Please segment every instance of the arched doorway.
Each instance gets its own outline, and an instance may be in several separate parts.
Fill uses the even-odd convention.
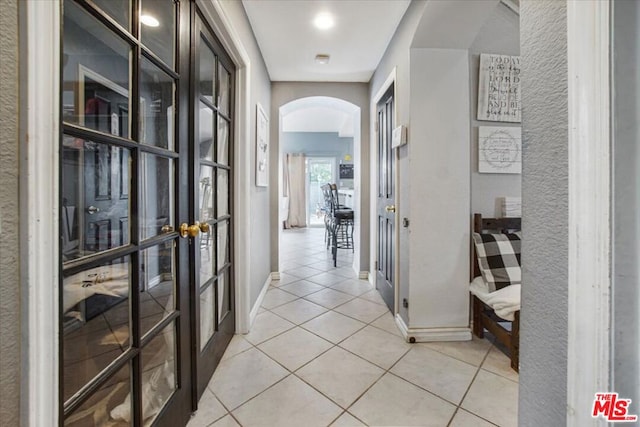
[[[361,268],[360,255],[363,249],[363,230],[361,218],[368,214],[359,209],[362,195],[361,138],[361,107],[339,98],[324,96],[311,96],[296,99],[279,107],[278,146],[278,197],[278,250],[284,226],[304,227],[322,224],[319,210],[321,193],[318,186],[328,181],[337,184],[342,202],[354,207],[355,224],[354,229],[354,254],[352,267],[358,276],[367,269]],[[304,190],[304,204],[300,199],[296,204],[299,208],[304,205],[305,212],[303,217],[297,212],[298,220],[291,225],[288,220],[291,216],[292,199],[290,195],[285,193],[286,184],[283,178],[283,172],[285,168],[285,156],[287,154],[303,154],[306,164],[306,172]],[[282,270],[278,261],[278,271]]]

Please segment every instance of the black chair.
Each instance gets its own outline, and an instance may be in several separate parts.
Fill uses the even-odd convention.
[[[325,232],[324,241],[328,250],[331,244],[332,224],[332,204],[331,185],[328,183],[321,186],[321,190],[323,194],[324,200],[324,205],[322,208],[323,216],[324,214]]]
[[[354,243],[353,239],[354,225],[354,212],[352,209],[340,204],[338,192],[336,184],[329,184],[330,206],[331,207],[328,231],[330,241],[328,243],[332,248],[332,254],[335,268],[337,265],[337,249],[351,249],[354,253]],[[325,191],[323,187],[323,192]]]

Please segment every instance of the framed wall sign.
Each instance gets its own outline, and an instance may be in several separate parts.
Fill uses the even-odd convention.
[[[479,160],[478,169],[479,173],[521,174],[521,127],[485,127],[481,126],[479,129]]]
[[[269,120],[264,110],[260,104],[257,104],[256,121],[256,186],[261,187],[268,187],[269,171],[269,166],[268,162],[269,158],[269,146],[268,142],[269,126],[268,127]]]
[[[520,68],[520,56],[481,54],[480,58],[477,120],[512,122],[521,122]]]

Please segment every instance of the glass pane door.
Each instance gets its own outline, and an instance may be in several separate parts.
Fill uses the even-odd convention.
[[[195,380],[200,397],[235,330],[231,248],[232,242],[232,143],[231,138],[233,94],[233,65],[211,32],[198,16],[196,31],[196,54],[193,110],[194,114],[193,144],[194,178],[194,219],[200,230],[199,237],[195,238],[194,254],[197,273],[195,290],[197,303],[195,307],[199,356],[197,360]]]
[[[175,55],[178,33],[176,26],[179,7],[182,14],[189,11],[189,3],[170,0],[144,2],[144,14],[156,17],[164,41],[160,47],[151,31],[144,30],[140,40],[140,15],[130,13],[141,8],[139,0],[97,1],[90,2],[65,0],[63,4],[62,107],[60,230],[62,259],[60,289],[61,419],[59,424],[67,426],[183,425],[191,412],[191,382],[187,353],[190,347],[188,291],[188,243],[173,230],[178,219],[180,201],[186,205],[188,198],[178,199],[177,186],[188,188],[186,177],[180,181],[176,171],[188,164],[188,140],[177,142],[175,137],[186,120],[176,117],[176,89],[181,85],[188,87],[188,79],[181,79]]]
[[[336,183],[335,168],[336,158],[311,157],[307,157],[307,163],[306,167],[307,175],[307,193],[308,197],[307,206],[307,222],[310,226],[325,227],[324,214],[325,200],[320,186],[330,183]]]

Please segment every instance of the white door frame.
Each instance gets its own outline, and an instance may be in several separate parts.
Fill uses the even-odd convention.
[[[26,333],[22,348],[25,361],[23,385],[26,397],[22,409],[24,424],[33,427],[48,425],[59,418],[59,392],[58,385],[59,359],[58,302],[59,298],[58,281],[59,256],[58,249],[59,203],[58,167],[60,76],[60,0],[51,0],[44,2],[27,1],[21,2],[19,14],[27,43],[21,43],[20,62],[31,66],[21,67],[21,97],[27,101],[20,106],[21,127],[20,140],[23,161],[20,166],[21,218],[25,219],[21,231],[26,237],[21,248],[21,284],[24,290],[23,300],[25,305],[21,322]],[[235,259],[250,260],[249,242],[250,136],[250,63],[248,55],[218,0],[199,3],[202,11],[237,67],[234,177],[235,183]],[[247,333],[249,325],[249,270],[236,264],[235,270],[236,314],[236,332]]]
[[[610,0],[605,0],[567,1],[569,148],[569,244],[567,400],[567,426],[605,425],[603,418],[593,419],[591,415],[594,393],[610,391],[611,331],[611,223],[610,212],[612,200],[610,176],[611,147],[610,142],[610,19]]]
[[[377,209],[378,187],[377,176],[376,172],[379,166],[378,151],[378,127],[376,126],[377,118],[377,104],[391,86],[394,85],[393,121],[396,127],[398,123],[397,110],[397,67],[394,67],[385,81],[371,100],[370,109],[370,114],[373,131],[370,134],[370,151],[371,157],[370,182],[370,263],[369,282],[375,286],[376,274],[376,263],[378,244]],[[399,189],[398,185],[399,181],[399,158],[397,149],[393,149],[392,155],[395,156],[396,166],[394,172],[394,178],[396,185],[394,193],[396,210],[395,213],[395,245],[396,251],[394,255],[394,307],[393,316],[399,319],[399,295],[400,265],[398,253],[400,232],[399,221],[400,206]]]
[[[35,427],[52,424],[52,420],[58,420],[59,414],[58,368],[59,364],[58,318],[59,308],[58,272],[59,264],[58,242],[59,230],[59,162],[60,38],[60,0],[52,0],[44,2],[29,1],[21,2],[20,17],[20,26],[26,28],[20,35],[27,38],[20,43],[20,63],[32,65],[25,67],[21,66],[21,99],[27,99],[20,107],[21,124],[20,141],[21,156],[20,175],[20,215],[25,221],[21,227],[24,245],[20,248],[22,300],[25,305],[22,317],[23,330],[27,332],[22,344],[25,377],[22,382],[26,399],[21,409],[24,425]]]

